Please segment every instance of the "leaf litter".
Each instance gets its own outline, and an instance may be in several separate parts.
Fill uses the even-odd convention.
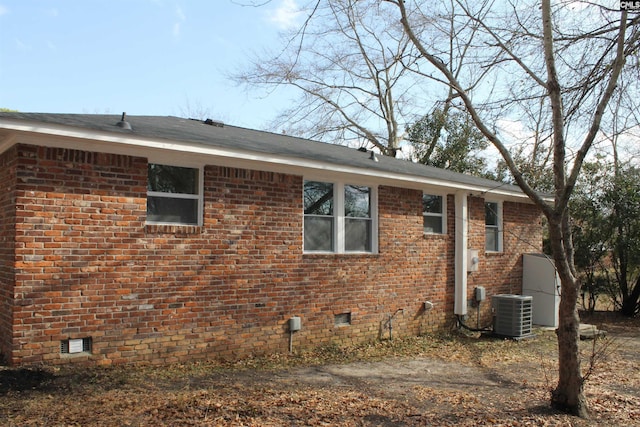
[[[581,342],[583,369],[590,374],[584,390],[590,406],[591,419],[584,420],[553,411],[548,404],[550,393],[557,379],[557,355],[555,335],[552,331],[537,331],[534,338],[518,341],[497,339],[471,334],[432,335],[342,347],[335,344],[296,354],[249,358],[233,362],[215,361],[184,363],[165,366],[121,366],[106,368],[81,368],[73,367],[30,369],[0,368],[0,425],[9,426],[369,426],[640,426],[640,319],[623,323],[600,324],[600,329],[615,331],[600,343]],[[606,342],[609,346],[595,360],[595,365],[589,369],[590,356]]]

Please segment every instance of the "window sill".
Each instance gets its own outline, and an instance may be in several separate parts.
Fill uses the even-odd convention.
[[[178,234],[180,235],[201,234],[203,226],[193,225],[169,224],[145,224],[145,232],[148,234],[170,234],[174,235]]]
[[[423,232],[423,238],[444,238],[448,237],[448,234],[444,233],[433,233]]]
[[[303,257],[326,257],[331,256],[340,257],[347,256],[345,257],[364,256],[370,256],[375,257],[379,255],[379,253],[367,252],[303,252]]]

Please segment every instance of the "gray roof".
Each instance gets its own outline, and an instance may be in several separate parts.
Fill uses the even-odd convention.
[[[99,132],[104,132],[164,140],[236,150],[325,162],[332,164],[365,169],[376,172],[400,174],[454,183],[465,186],[495,189],[522,197],[523,194],[519,187],[404,160],[378,155],[378,162],[372,161],[369,154],[353,148],[268,132],[248,129],[215,122],[207,124],[200,120],[187,119],[169,116],[127,116],[125,120],[131,124],[132,130],[122,129],[115,124],[121,120],[121,115],[75,114],[29,113],[0,112],[0,128],[4,127],[3,120],[18,120],[26,122],[65,126]]]

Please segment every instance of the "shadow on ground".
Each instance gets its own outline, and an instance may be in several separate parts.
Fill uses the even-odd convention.
[[[54,379],[54,375],[52,373],[42,369],[31,369],[27,368],[15,369],[4,369],[0,368],[0,395],[5,395],[10,392],[20,392],[29,391],[37,389],[42,389],[48,387]]]

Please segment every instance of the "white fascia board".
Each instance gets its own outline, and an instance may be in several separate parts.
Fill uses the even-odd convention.
[[[388,185],[418,189],[433,188],[444,189],[451,192],[463,190],[473,193],[489,194],[502,198],[525,203],[530,200],[524,193],[520,194],[489,187],[463,184],[454,182],[391,172],[386,172],[307,159],[243,150],[235,150],[195,143],[189,143],[172,140],[161,140],[152,138],[70,127],[62,125],[42,123],[31,124],[16,120],[0,120],[0,128],[21,133],[20,137],[9,138],[9,142],[0,143],[0,153],[16,143],[23,142],[29,144],[129,155],[152,158],[157,162],[164,158],[191,164],[220,164],[216,162],[209,162],[203,157],[223,159],[223,165],[235,167],[243,167],[274,172],[284,172],[308,177],[357,178],[381,185]],[[46,139],[41,138],[46,135]]]

